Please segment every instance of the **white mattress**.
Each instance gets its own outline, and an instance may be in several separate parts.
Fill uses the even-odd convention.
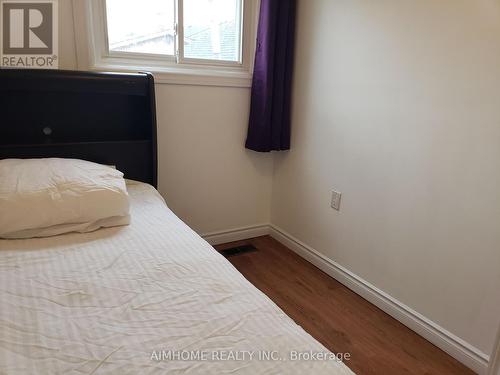
[[[333,360],[294,361],[299,354],[307,358],[313,353],[328,351],[288,317],[268,298],[251,284],[227,261],[172,213],[155,190],[147,184],[134,183],[129,185],[132,223],[126,227],[103,229],[88,234],[71,234],[42,239],[16,240],[0,240],[0,374],[303,374],[352,374],[345,365]]]

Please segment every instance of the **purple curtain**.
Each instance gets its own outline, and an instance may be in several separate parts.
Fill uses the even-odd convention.
[[[291,87],[295,26],[296,0],[261,0],[254,71],[251,95],[251,104],[249,124],[246,144],[246,148],[256,151],[265,152],[276,150],[288,150],[290,146],[290,113]]]

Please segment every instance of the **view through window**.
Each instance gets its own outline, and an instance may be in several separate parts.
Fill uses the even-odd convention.
[[[237,62],[241,61],[242,4],[242,0],[106,0],[108,44],[110,51],[175,56],[176,52],[176,9],[183,8],[183,18],[177,20],[178,26],[183,28],[183,38],[177,42],[183,44],[184,58],[191,59]]]

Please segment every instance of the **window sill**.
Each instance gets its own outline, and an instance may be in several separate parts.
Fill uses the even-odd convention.
[[[236,69],[232,70],[226,69],[192,67],[190,66],[175,67],[139,66],[120,64],[106,64],[102,63],[93,65],[90,70],[99,71],[137,72],[149,72],[153,74],[156,84],[196,85],[201,86],[238,87],[249,88],[252,84],[252,75],[247,71]]]

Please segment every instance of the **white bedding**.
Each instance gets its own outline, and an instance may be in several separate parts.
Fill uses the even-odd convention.
[[[310,356],[311,352],[329,352],[289,318],[269,299],[252,285],[227,261],[172,213],[155,190],[147,184],[133,183],[128,186],[131,202],[131,226],[103,229],[92,233],[64,235],[50,238],[23,240],[0,240],[0,374],[274,374],[352,374],[345,365],[333,360],[292,361],[297,355]],[[266,355],[275,359],[280,356],[282,361],[264,359]]]
[[[123,173],[108,166],[77,159],[47,158],[37,158],[33,159],[0,159],[0,238],[16,239],[23,238],[44,237],[73,232],[90,232],[102,227],[111,227],[129,224],[129,200]]]

